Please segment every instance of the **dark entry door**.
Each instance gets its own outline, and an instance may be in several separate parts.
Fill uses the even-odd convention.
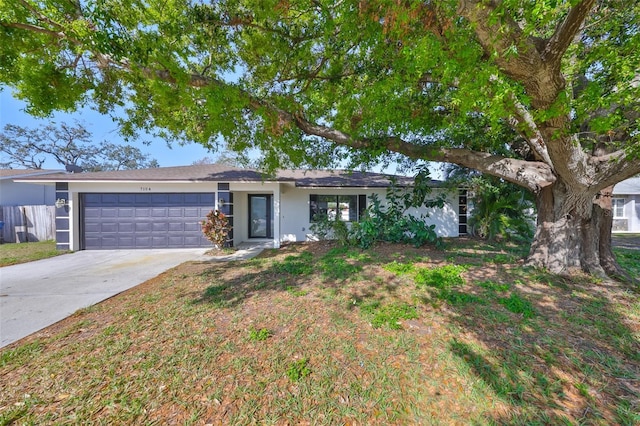
[[[268,194],[251,194],[249,197],[249,238],[273,238],[273,214],[272,195]]]

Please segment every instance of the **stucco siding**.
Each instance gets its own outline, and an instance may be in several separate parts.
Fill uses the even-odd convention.
[[[53,205],[55,202],[55,184],[39,184],[17,183],[7,179],[5,180],[0,180],[0,205],[5,206],[47,205]]]
[[[370,195],[377,194],[383,205],[386,205],[385,189],[347,188],[323,189],[293,188],[286,188],[281,195],[282,209],[281,215],[282,231],[281,237],[283,242],[306,241],[312,238],[312,233],[309,229],[311,225],[309,209],[310,194],[322,195],[367,195],[367,206],[371,204]],[[408,212],[417,216],[428,213],[427,224],[435,224],[438,235],[444,237],[458,237],[458,230],[457,193],[447,193],[447,202],[442,209],[412,209]],[[434,197],[437,192],[443,190],[434,190]]]

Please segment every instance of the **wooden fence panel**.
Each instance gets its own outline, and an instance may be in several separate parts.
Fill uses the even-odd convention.
[[[55,206],[34,205],[32,206],[2,206],[0,220],[4,222],[4,226],[2,232],[2,236],[5,243],[42,241],[55,239]]]

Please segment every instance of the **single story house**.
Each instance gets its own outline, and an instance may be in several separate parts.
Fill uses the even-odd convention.
[[[623,181],[615,185],[613,189],[612,199],[613,221],[612,233],[640,233],[640,176],[637,176]]]
[[[283,243],[313,239],[310,229],[314,214],[321,212],[338,215],[345,221],[357,221],[370,201],[369,197],[375,193],[384,201],[390,175],[360,172],[292,170],[279,172],[273,176],[265,176],[258,171],[216,164],[87,173],[62,173],[21,178],[19,182],[37,184],[54,184],[56,192],[56,239],[58,248],[74,250],[208,247],[212,244],[203,237],[200,222],[210,210],[219,209],[229,217],[233,227],[229,242],[234,245],[246,242],[269,241],[277,248]],[[429,222],[435,224],[439,236],[454,237],[466,232],[466,193],[446,190],[437,181],[433,181],[434,191],[447,191],[447,204],[441,209],[431,209]],[[413,178],[398,177],[398,185],[412,185]]]
[[[41,177],[47,175],[60,173],[60,170],[22,169],[0,169],[0,206],[13,206],[54,205],[55,199],[55,185],[48,183],[36,184],[22,183],[13,180],[30,177]]]

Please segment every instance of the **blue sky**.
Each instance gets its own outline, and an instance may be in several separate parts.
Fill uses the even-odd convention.
[[[125,142],[117,130],[117,124],[112,121],[111,117],[102,115],[89,109],[84,109],[71,114],[57,113],[51,118],[45,119],[35,118],[24,112],[26,105],[23,101],[16,99],[12,96],[11,89],[5,87],[0,93],[0,130],[7,124],[12,124],[28,128],[35,128],[47,125],[51,122],[73,124],[77,121],[84,125],[92,134],[96,143],[106,140],[113,143],[127,143],[137,147],[143,152],[156,159],[162,167],[172,166],[189,165],[198,160],[208,157],[216,158],[216,154],[210,152],[201,145],[193,143],[182,146],[174,144],[170,148],[165,141],[149,136],[142,139],[153,142],[149,145],[145,145],[140,141]],[[45,163],[43,167],[54,169],[63,168],[56,161],[50,160]]]
[[[125,142],[118,132],[116,123],[108,116],[102,115],[88,108],[83,109],[73,113],[57,113],[51,118],[42,119],[31,116],[25,112],[26,103],[13,97],[10,88],[4,87],[4,90],[0,91],[0,131],[7,124],[12,124],[28,128],[35,128],[47,125],[51,122],[73,124],[77,121],[85,126],[93,136],[96,144],[104,140],[114,143],[129,144],[137,147],[144,153],[156,159],[161,167],[190,165],[194,162],[207,157],[216,159],[217,154],[209,151],[200,144],[192,143],[184,145],[174,144],[170,147],[164,140],[150,136],[145,137],[138,141]],[[52,159],[43,164],[43,168],[50,169],[59,169],[64,168]],[[395,165],[391,165],[387,168],[374,167],[373,171],[388,173],[397,173]],[[434,167],[432,171],[432,178],[441,178],[441,173]],[[151,141],[150,145],[145,145],[143,141]]]

